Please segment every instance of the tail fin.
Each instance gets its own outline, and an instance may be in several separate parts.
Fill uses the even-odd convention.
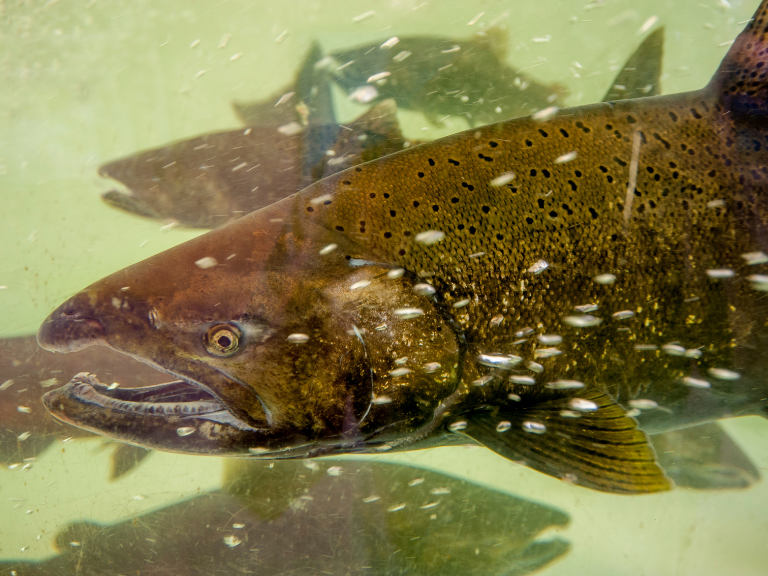
[[[708,86],[717,95],[724,110],[731,113],[734,119],[749,117],[751,122],[763,120],[768,121],[768,0],[762,0],[752,19],[734,42]]]

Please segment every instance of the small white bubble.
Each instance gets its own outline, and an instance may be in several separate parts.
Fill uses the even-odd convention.
[[[455,432],[463,430],[467,428],[467,422],[465,421],[458,421],[451,423],[448,427],[448,428],[451,432]]]
[[[686,386],[698,388],[710,388],[710,383],[704,380],[688,376],[687,376],[683,378],[682,377],[682,381]]]
[[[303,466],[307,469],[311,471],[315,471],[319,470],[320,467],[318,463],[312,460],[303,460]]]
[[[315,205],[324,204],[325,202],[329,202],[333,200],[333,196],[330,194],[324,194],[319,196],[318,196],[310,200],[310,204]]]
[[[452,304],[453,308],[460,308],[464,307],[470,303],[470,299],[462,299]]]
[[[658,349],[658,346],[653,344],[638,344],[634,346],[634,349],[638,351],[654,351]]]
[[[501,324],[504,319],[503,315],[499,314],[492,317],[489,323],[490,323],[491,326],[497,326]]]
[[[349,94],[349,100],[358,102],[363,104],[368,103],[372,101],[378,97],[378,91],[374,86],[370,85],[366,85],[358,88]]]
[[[638,416],[642,413],[639,409],[635,408],[632,408],[624,414],[628,417],[633,417],[633,418]]]
[[[479,387],[485,386],[487,384],[494,378],[490,375],[486,375],[472,382],[472,385]]]
[[[526,432],[537,434],[544,434],[546,431],[546,426],[540,422],[530,421],[524,421],[522,424],[522,429]]]
[[[630,400],[628,403],[630,407],[635,408],[639,410],[649,410],[658,408],[658,404],[654,401],[649,399],[636,399],[634,400]]]
[[[223,537],[223,541],[227,547],[233,548],[237,546],[242,543],[242,540],[237,537],[233,535]]]
[[[545,384],[547,385],[545,386],[550,389],[561,390],[580,389],[585,387],[584,383],[574,380],[559,380]]]
[[[685,352],[684,356],[689,358],[693,358],[696,359],[701,358],[703,352],[699,349],[687,349]]]
[[[516,332],[515,335],[518,338],[522,338],[526,337],[534,332],[534,331],[531,327],[526,327]]]
[[[400,268],[396,268],[388,271],[387,276],[391,279],[396,279],[402,277],[405,271],[404,269]]]
[[[521,396],[517,394],[513,393],[509,393],[511,394],[508,394],[508,399],[516,402],[520,402],[521,400]]]
[[[598,325],[602,323],[602,319],[587,314],[579,316],[567,316],[562,319],[567,324],[574,327],[593,327]]]
[[[17,436],[19,442],[20,441],[24,441],[30,437],[32,432],[26,431]]]
[[[322,248],[319,252],[320,255],[324,255],[328,254],[332,252],[338,248],[337,244],[331,243],[333,244],[329,244]]]
[[[293,121],[280,126],[276,129],[279,133],[287,136],[294,136],[299,134],[304,131],[304,126],[303,126],[297,122]]]
[[[362,280],[352,284],[350,287],[350,290],[355,290],[359,289],[364,288],[371,284],[371,282],[367,280]]]
[[[289,342],[297,344],[301,344],[305,343],[309,340],[309,336],[307,334],[299,333],[294,333],[289,335],[286,339]]]
[[[571,398],[568,403],[570,407],[574,410],[581,412],[590,412],[598,410],[598,405],[593,401],[587,399],[579,398]]]
[[[446,495],[451,493],[451,489],[448,487],[438,487],[431,489],[430,492],[433,495]]]
[[[601,274],[595,277],[594,280],[597,283],[603,285],[608,285],[613,284],[616,280],[616,276],[607,272],[606,274]]]
[[[380,500],[380,496],[376,495],[372,495],[361,499],[365,503],[371,503]]]
[[[424,364],[423,368],[426,373],[431,373],[435,372],[441,368],[441,367],[440,363],[436,362],[432,362]]]
[[[662,346],[662,351],[667,354],[673,356],[685,356],[686,350],[684,347],[674,343],[670,343]]]
[[[397,368],[390,371],[389,374],[390,376],[395,377],[403,376],[408,374],[412,371],[410,369],[403,367],[399,368]]]
[[[710,375],[718,379],[723,380],[735,380],[739,379],[741,375],[737,372],[730,370],[722,368],[710,368],[708,371]]]
[[[176,431],[178,436],[183,437],[188,436],[194,433],[196,429],[193,427],[180,427],[176,429]]]
[[[491,180],[490,185],[496,187],[504,186],[516,178],[514,172],[506,172]]]
[[[572,418],[579,418],[581,417],[581,413],[577,411],[573,410],[561,410],[559,414],[561,417]]]
[[[545,345],[559,345],[562,341],[562,337],[558,335],[538,335],[537,338],[539,342]]]
[[[399,38],[397,37],[392,37],[380,45],[380,49],[389,49],[393,47],[398,43],[399,43]]]
[[[341,476],[343,472],[343,470],[341,466],[331,466],[326,471],[328,475],[336,477]]]
[[[582,305],[574,306],[574,310],[585,314],[596,311],[598,309],[598,305],[596,304],[586,304]]]
[[[397,54],[397,55],[393,57],[393,60],[397,62],[402,62],[412,54],[410,51],[402,51]]]
[[[408,482],[408,487],[413,487],[421,484],[425,481],[423,477],[417,477]]]
[[[712,279],[724,279],[731,278],[735,276],[735,271],[728,269],[710,269],[706,271],[707,276]]]
[[[271,449],[264,447],[252,447],[248,449],[249,453],[257,455],[264,454],[271,451],[269,450]]]
[[[503,356],[497,355],[490,355],[480,354],[477,358],[478,363],[486,366],[498,368],[503,370],[507,370],[518,364],[522,361],[521,357],[514,355]]]
[[[531,361],[530,361],[526,364],[526,368],[531,371],[535,373],[542,373],[544,369],[543,365],[539,363]]]
[[[713,209],[718,208],[725,207],[726,205],[725,201],[722,199],[716,199],[710,201],[706,203],[707,208]]]
[[[233,523],[232,526],[233,529],[243,529],[245,526],[245,524],[241,523]]]
[[[31,409],[29,407],[23,406],[17,406],[17,411],[21,413],[31,413]]]
[[[534,357],[539,358],[548,358],[556,356],[562,353],[559,349],[550,347],[551,348],[539,348],[534,351]]]
[[[502,433],[507,431],[511,429],[512,425],[509,421],[502,421],[497,424],[496,429],[497,432]]]
[[[424,314],[423,310],[418,308],[401,308],[394,310],[394,314],[399,317],[403,319],[410,319],[415,318]]]
[[[509,381],[515,384],[526,385],[534,385],[537,383],[533,377],[524,375],[513,375],[509,377]]]
[[[635,313],[633,311],[629,310],[624,310],[612,314],[612,318],[615,320],[622,320],[634,317]]]
[[[747,265],[756,265],[761,264],[768,263],[768,255],[761,251],[757,251],[755,252],[750,252],[742,254],[741,257],[745,260]]]
[[[554,163],[566,163],[571,161],[575,159],[578,155],[576,151],[574,151],[558,156],[554,161]]]
[[[380,405],[387,404],[392,402],[392,399],[390,397],[382,395],[383,396],[377,396],[372,399],[372,403],[376,405]]]
[[[539,260],[533,264],[527,271],[532,274],[536,275],[542,272],[550,266],[545,260]]]
[[[367,82],[369,84],[377,82],[386,78],[390,76],[392,72],[386,71],[382,72],[380,72],[372,75],[368,77]]]
[[[435,294],[436,290],[431,284],[425,283],[421,283],[414,285],[413,289],[418,295],[423,296],[429,296]]]
[[[751,275],[747,278],[751,283],[752,289],[759,291],[768,292],[768,275]]]
[[[430,230],[417,234],[415,237],[416,242],[426,245],[432,245],[437,243],[441,241],[445,238],[445,234],[441,231],[435,230]]]
[[[532,119],[534,120],[543,122],[551,118],[556,115],[559,109],[555,106],[551,106],[538,111],[532,115]]]
[[[212,257],[204,257],[194,262],[196,263],[194,264],[201,269],[206,269],[214,267],[217,265],[217,260]]]

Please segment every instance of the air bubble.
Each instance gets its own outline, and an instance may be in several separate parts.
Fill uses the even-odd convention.
[[[497,368],[504,370],[510,369],[522,361],[521,357],[513,355],[506,356],[502,356],[479,354],[476,361],[485,366]]]
[[[532,274],[536,275],[542,272],[550,266],[545,260],[539,260],[533,264],[527,271]]]
[[[546,384],[546,388],[557,390],[561,390],[580,389],[585,387],[585,384],[579,381],[573,380],[558,380]]]
[[[598,405],[594,402],[590,400],[581,398],[571,398],[568,403],[570,407],[574,410],[581,412],[590,412],[598,410]]]
[[[605,274],[601,274],[595,277],[594,280],[597,283],[603,285],[608,285],[613,284],[616,280],[616,276],[613,274],[607,273]]]
[[[496,429],[497,432],[502,433],[507,431],[511,429],[512,426],[510,421],[502,421],[497,424]]]
[[[633,311],[629,310],[624,310],[612,314],[612,318],[615,320],[621,320],[628,319],[634,317],[635,313]]]
[[[658,404],[654,401],[649,399],[636,399],[634,400],[630,400],[628,403],[630,407],[635,408],[639,410],[649,410],[658,408]]]
[[[739,379],[741,375],[737,372],[730,370],[722,368],[710,368],[708,371],[713,377],[722,380],[735,380]]]
[[[710,388],[710,382],[700,379],[688,376],[682,378],[682,382],[687,386],[697,388]]]
[[[602,319],[596,317],[588,314],[585,314],[581,316],[567,316],[562,319],[567,324],[574,327],[593,327],[598,325],[602,323]]]
[[[524,375],[513,375],[509,377],[509,381],[515,384],[526,385],[534,385],[537,383],[533,377]]]
[[[522,428],[525,432],[537,434],[544,434],[546,431],[546,427],[544,424],[534,421],[524,421],[522,424]]]
[[[451,432],[455,432],[463,430],[467,428],[467,422],[465,421],[458,421],[451,423],[448,427],[448,428]]]

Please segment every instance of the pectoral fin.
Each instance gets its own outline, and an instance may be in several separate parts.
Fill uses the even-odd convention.
[[[651,437],[660,464],[674,481],[677,486],[706,490],[747,488],[759,480],[761,474],[738,446],[717,423],[714,422],[656,435]]]
[[[606,492],[625,494],[653,493],[671,489],[673,485],[657,462],[654,450],[645,434],[637,428],[637,423],[607,394],[595,391],[578,395],[584,402],[581,407],[595,407],[590,411],[575,411],[571,405],[573,398],[560,398],[529,406],[521,405],[513,407],[496,408],[468,415],[466,428],[460,432],[511,460],[522,460],[527,465],[539,471],[575,484]]]

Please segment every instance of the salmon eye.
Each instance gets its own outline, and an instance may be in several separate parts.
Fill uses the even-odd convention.
[[[230,356],[238,350],[241,336],[241,332],[236,326],[228,324],[220,324],[212,327],[206,332],[205,339],[205,345],[208,352],[214,356],[225,357]]]

